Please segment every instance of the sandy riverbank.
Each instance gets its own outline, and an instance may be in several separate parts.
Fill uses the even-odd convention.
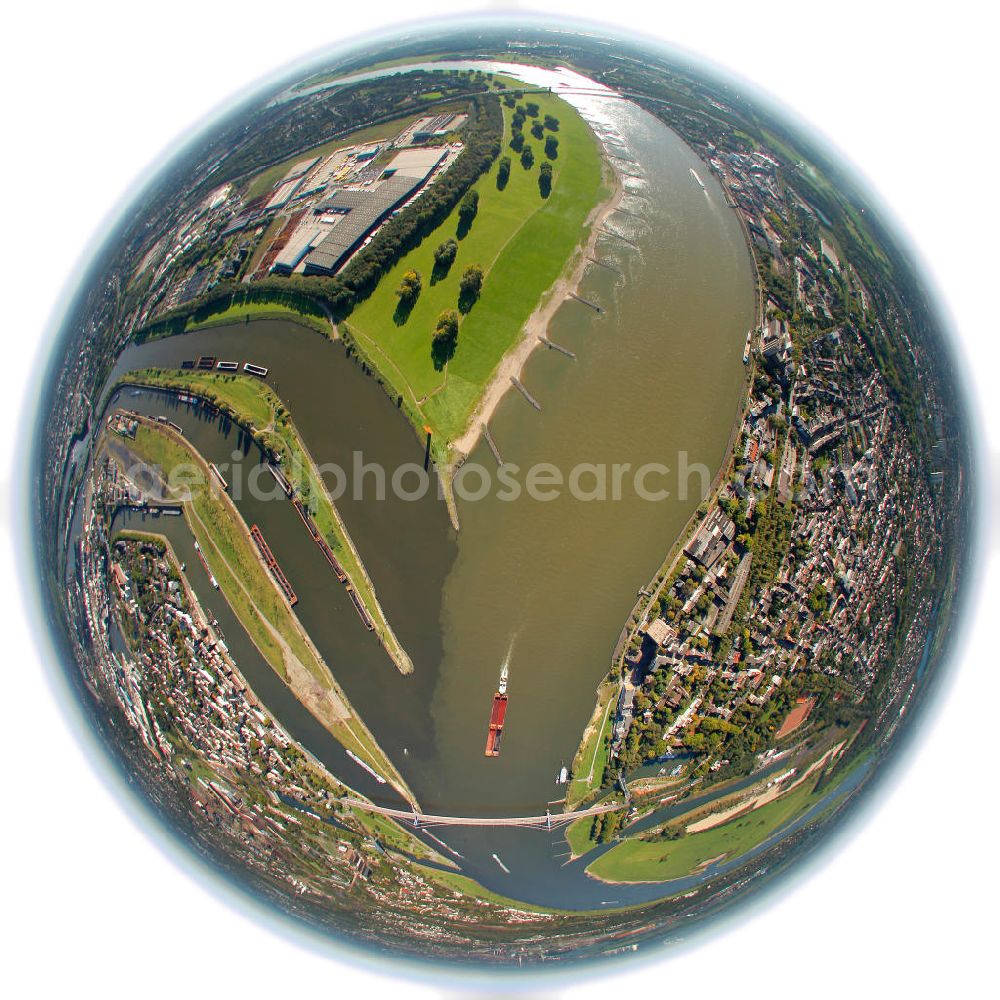
[[[452,457],[451,469],[456,468],[471,452],[481,436],[483,425],[489,421],[503,397],[513,387],[510,379],[519,377],[531,353],[541,345],[539,338],[547,333],[549,324],[559,308],[570,294],[576,292],[595,249],[600,232],[608,217],[618,209],[625,192],[622,176],[611,165],[605,155],[604,159],[611,189],[609,197],[593,209],[585,223],[589,233],[586,239],[573,253],[563,273],[542,297],[538,305],[524,324],[519,339],[503,357],[490,379],[462,434],[451,443]]]

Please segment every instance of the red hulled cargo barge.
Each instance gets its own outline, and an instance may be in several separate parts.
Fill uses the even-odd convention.
[[[297,602],[297,597],[290,583],[278,564],[257,525],[255,523],[251,528],[251,535],[272,575],[288,601],[290,606],[294,606]]]
[[[508,669],[506,663],[501,674],[499,687],[494,696],[485,748],[485,756],[492,757],[499,756],[502,736],[508,701],[507,690]]]

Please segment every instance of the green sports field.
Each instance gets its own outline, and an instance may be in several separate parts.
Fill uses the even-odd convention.
[[[544,141],[530,135],[531,117],[524,124],[525,141],[534,151],[534,164],[525,171],[516,152],[509,148],[511,109],[505,107],[505,140],[501,155],[511,158],[510,180],[502,191],[497,186],[498,161],[474,186],[479,193],[479,210],[468,233],[458,238],[458,210],[383,277],[373,295],[354,311],[346,324],[361,348],[392,386],[408,400],[422,422],[430,425],[438,441],[451,441],[462,432],[488,380],[548,288],[554,283],[585,236],[588,216],[604,195],[600,149],[590,128],[569,104],[552,95],[531,93],[523,100],[539,103],[539,121],[548,113],[559,119],[558,140],[558,156],[550,162],[544,152]],[[457,308],[462,271],[470,264],[479,264],[486,274],[480,297],[461,321],[456,352],[441,370],[436,369],[431,354],[431,337],[440,312]],[[420,272],[424,286],[411,312],[401,322],[396,313],[401,276],[410,269]],[[446,277],[432,283],[434,249],[448,237],[458,240],[458,255]],[[541,163],[552,162],[553,180],[550,196],[543,198],[538,185]]]

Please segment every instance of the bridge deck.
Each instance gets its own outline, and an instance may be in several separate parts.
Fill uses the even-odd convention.
[[[568,824],[581,817],[595,815],[623,808],[622,803],[602,803],[585,809],[566,812],[550,813],[533,816],[509,817],[462,817],[424,814],[411,810],[399,809],[377,805],[367,801],[348,797],[342,800],[344,804],[369,812],[399,820],[418,826],[450,825],[457,826],[538,826],[550,828]]]

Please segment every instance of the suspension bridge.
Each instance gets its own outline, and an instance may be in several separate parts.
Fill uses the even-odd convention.
[[[528,827],[551,830],[567,825],[582,817],[591,816],[622,809],[629,802],[600,803],[585,809],[554,813],[548,810],[542,815],[511,817],[462,817],[425,814],[413,809],[402,809],[376,805],[366,800],[346,797],[341,800],[344,805],[404,822],[418,829],[434,826],[476,826],[499,827],[507,826]]]

